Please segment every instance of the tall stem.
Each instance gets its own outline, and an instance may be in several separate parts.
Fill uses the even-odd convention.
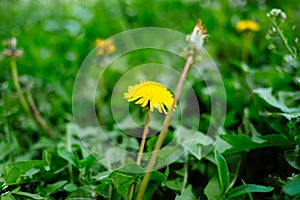
[[[145,143],[149,129],[148,130],[150,116],[149,111],[148,111],[146,115],[145,125],[144,128],[141,142],[140,147],[138,154],[138,156],[136,162],[139,166],[140,165],[142,157],[143,151],[144,151]],[[135,183],[133,183],[130,188],[129,193],[129,199],[132,199],[133,194],[135,186]]]
[[[145,125],[144,128],[141,142],[139,152],[138,151],[138,156],[136,162],[139,166],[140,165],[142,157],[143,152],[145,145],[146,138],[148,133],[149,129],[148,130],[150,116],[149,112],[147,112],[146,117]]]
[[[18,70],[17,69],[16,60],[13,58],[10,59],[11,70],[12,74],[13,82],[15,88],[21,104],[26,113],[32,118],[34,119],[39,126],[41,128],[51,137],[55,137],[55,134],[50,128],[44,120],[40,114],[40,113],[30,93],[27,96],[27,100],[26,97],[24,95],[19,82]]]
[[[28,115],[32,116],[32,113],[28,104],[25,98],[22,90],[19,83],[18,76],[18,72],[16,64],[16,60],[13,58],[11,58],[10,61],[12,75],[14,87],[15,87],[18,97],[23,108]]]
[[[186,62],[182,73],[175,92],[173,104],[166,117],[164,124],[160,133],[153,152],[148,165],[146,174],[145,175],[143,179],[137,196],[137,200],[142,200],[144,194],[151,176],[151,172],[153,169],[160,149],[166,136],[167,131],[174,112],[175,106],[176,105],[182,89],[185,78],[190,67],[193,61],[193,57],[189,56]]]

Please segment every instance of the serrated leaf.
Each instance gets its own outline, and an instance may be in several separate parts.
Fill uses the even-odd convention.
[[[29,170],[33,168],[40,167],[42,167],[46,165],[46,162],[42,160],[31,160],[29,161],[23,161],[15,162],[11,163],[6,166],[6,175],[7,173],[6,185],[11,185],[18,184],[18,183],[20,176]]]
[[[182,195],[177,195],[175,199],[176,200],[194,200],[195,198],[195,197],[192,191],[192,186],[190,185],[180,194]]]
[[[215,151],[215,158],[218,171],[220,184],[222,194],[224,194],[228,188],[230,181],[230,176],[226,160],[225,159],[218,151]]]
[[[242,185],[235,188],[231,190],[228,194],[227,199],[230,199],[234,197],[246,194],[255,192],[264,193],[273,191],[274,188],[273,187],[269,187],[260,185],[252,184],[245,184],[247,185]]]

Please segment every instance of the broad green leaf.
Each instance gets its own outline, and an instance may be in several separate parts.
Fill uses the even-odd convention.
[[[15,192],[12,192],[12,194],[19,195],[19,196],[23,196],[24,198],[27,197],[29,197],[25,199],[31,198],[29,199],[34,199],[39,200],[44,199],[46,198],[39,196],[41,195],[35,194],[30,193],[19,191]],[[2,198],[0,199],[2,200]]]
[[[11,193],[9,193],[3,196],[1,196],[1,200],[15,200],[15,199]]]
[[[88,156],[83,159],[78,161],[79,168],[86,168],[86,172],[87,174],[89,170],[97,161],[97,159],[91,154],[88,155]]]
[[[78,160],[73,153],[68,151],[63,147],[59,148],[57,151],[59,156],[66,160],[76,167],[77,168],[79,168]]]
[[[190,185],[180,194],[182,195],[177,195],[175,199],[176,200],[192,200],[196,199],[192,191],[192,186]]]
[[[242,185],[235,188],[231,190],[228,194],[227,199],[230,199],[237,196],[243,195],[248,193],[257,192],[264,193],[273,191],[274,188],[272,187],[268,187],[260,185],[250,184],[245,184],[247,185]]]
[[[69,192],[73,192],[78,189],[78,186],[76,184],[72,184],[70,183],[66,185],[62,188],[66,191]]]
[[[218,151],[215,151],[215,158],[218,171],[220,184],[221,188],[221,189],[222,194],[224,194],[228,188],[230,181],[230,176],[226,160],[225,159]]]
[[[181,191],[183,183],[183,178],[177,178],[173,180],[167,180],[165,184],[167,185],[165,186],[173,190],[177,191]]]
[[[136,177],[129,175],[130,174],[121,173],[117,171],[111,174],[112,181],[115,188],[120,196],[121,196],[125,199],[128,199],[129,194],[128,194],[130,186],[135,182],[136,178]]]
[[[162,183],[163,182],[165,181],[167,177],[166,175],[162,173],[157,171],[153,171],[151,174],[148,186],[147,187],[146,191],[143,197],[143,200],[151,200],[154,192]]]
[[[251,138],[249,136],[245,135],[221,135],[220,137],[227,142],[233,147],[225,151],[227,154],[231,154],[244,151],[248,151],[252,149],[260,148],[266,146],[262,143],[259,143],[253,142]]]
[[[119,169],[118,170],[118,171],[127,172],[141,173],[145,173],[145,169],[135,163],[130,163],[126,164]]]
[[[256,94],[266,102],[273,107],[274,107],[280,110],[285,113],[298,113],[300,112],[300,108],[299,107],[295,108],[291,108],[287,107],[287,105],[282,101],[277,100],[272,94],[272,88],[259,88],[252,91]]]
[[[288,183],[283,187],[283,191],[288,195],[290,196],[294,196],[300,194],[300,177],[297,177],[295,178]]]
[[[18,184],[18,183],[20,176],[29,170],[33,168],[40,167],[42,167],[46,165],[46,162],[42,160],[31,160],[29,161],[23,161],[15,162],[11,163],[6,166],[6,175],[7,173],[6,185],[11,185]]]
[[[87,185],[79,188],[75,191],[70,194],[66,199],[66,200],[83,199],[93,199],[95,198],[93,194],[94,192],[92,187],[94,186],[92,186]]]
[[[52,184],[48,184],[45,188],[42,189],[42,192],[46,195],[44,196],[48,196],[58,191],[63,188],[63,186],[69,181],[63,180]]]
[[[265,141],[264,145],[266,146],[270,146],[285,147],[293,146],[296,141],[289,141],[287,137],[285,135],[279,134],[268,134],[270,135],[260,136],[261,139],[265,140]]]
[[[204,190],[204,194],[207,196],[208,200],[217,200],[221,199],[222,194],[221,191],[219,179],[217,175],[216,175],[212,177],[209,181]]]
[[[296,169],[300,170],[300,152],[296,152],[295,150],[286,150],[284,153],[285,158],[290,165]]]

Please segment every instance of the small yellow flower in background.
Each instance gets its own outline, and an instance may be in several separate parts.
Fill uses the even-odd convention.
[[[151,112],[153,112],[154,108],[158,109],[159,112],[167,114],[165,107],[169,110],[172,106],[173,100],[173,96],[169,90],[165,87],[159,83],[150,81],[143,81],[145,82],[140,82],[140,83],[133,86],[128,86],[128,91],[124,94],[124,98],[128,100],[128,102],[138,100],[134,103],[137,104],[141,104],[141,107],[144,107],[149,106]]]
[[[239,21],[236,25],[236,30],[240,32],[247,31],[258,31],[260,28],[259,24],[255,21],[251,20],[243,20]]]
[[[116,49],[113,43],[113,40],[111,39],[104,40],[100,39],[96,39],[96,44],[97,52],[96,52],[98,56],[102,56],[106,54],[110,54],[114,52]]]

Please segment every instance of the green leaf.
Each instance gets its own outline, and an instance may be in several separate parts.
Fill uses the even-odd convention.
[[[280,110],[285,113],[298,113],[300,112],[300,108],[291,108],[287,107],[287,106],[284,101],[277,100],[272,94],[272,88],[259,88],[252,91],[256,94],[261,98],[267,103],[271,106],[276,108]]]
[[[93,194],[94,190],[93,192],[92,186],[87,185],[82,187],[81,187],[75,191],[70,194],[66,199],[68,200],[69,198],[69,200],[80,199],[80,198],[85,199],[93,199],[95,198]]]
[[[209,181],[204,190],[204,194],[207,196],[208,200],[217,200],[221,199],[222,194],[221,191],[220,184],[218,176],[217,177],[216,175],[212,177]]]
[[[11,193],[9,193],[3,196],[1,196],[1,200],[15,200],[15,199]]]
[[[7,155],[11,154],[9,153],[15,149],[15,145],[11,143],[8,144],[2,141],[0,144],[0,153],[1,151],[0,158],[0,163]]]
[[[215,151],[215,158],[218,171],[220,184],[221,188],[221,190],[222,194],[226,194],[225,193],[228,188],[230,181],[230,177],[228,168],[227,163],[224,157],[217,151]]]
[[[118,170],[118,171],[127,172],[141,173],[145,173],[145,169],[135,163],[130,163],[126,164],[119,169]]]
[[[173,180],[169,180],[165,182],[166,186],[167,187],[173,190],[177,191],[181,191],[183,182],[183,178],[177,178]]]
[[[290,196],[294,196],[300,194],[300,177],[297,177],[295,178],[284,186],[283,189],[283,190],[286,194]]]
[[[227,155],[228,154],[231,154],[244,151],[248,151],[252,149],[260,148],[265,146],[265,144],[261,143],[257,143],[252,141],[252,140],[249,136],[245,135],[221,135],[220,137],[227,142],[233,147],[225,151]]]
[[[68,151],[63,147],[59,148],[57,151],[59,156],[66,160],[76,167],[77,168],[79,168],[78,160],[73,153]]]
[[[151,174],[148,186],[147,187],[146,191],[143,197],[143,200],[148,200],[152,199],[153,194],[156,189],[165,181],[167,177],[166,175],[162,173],[157,171],[153,171]]]
[[[26,192],[18,191],[14,192],[13,190],[12,194],[18,195],[21,196],[28,197],[32,199],[41,200],[39,199],[44,199],[46,198],[39,196],[41,195],[28,193]]]
[[[247,185],[242,185],[235,188],[231,190],[228,194],[227,199],[230,199],[237,196],[243,195],[248,193],[257,192],[264,193],[273,191],[274,188],[272,187],[268,187],[260,185],[252,184],[245,184]]]
[[[113,184],[117,191],[119,195],[123,197],[124,199],[128,199],[128,194],[130,186],[135,182],[136,178],[136,177],[129,175],[130,174],[121,173],[117,171],[111,174],[111,176]]]
[[[290,165],[296,169],[300,170],[300,152],[298,152],[294,150],[287,150],[284,152],[284,156],[287,161]]]
[[[46,165],[46,162],[42,160],[32,160],[28,161],[23,161],[15,162],[11,163],[6,166],[6,175],[7,173],[6,185],[11,185],[18,184],[20,178],[22,174],[33,168],[40,167],[42,167]]]
[[[192,186],[190,185],[181,193],[180,197],[178,194],[175,199],[176,200],[194,200],[195,198],[195,197],[192,191]]]
[[[52,184],[48,184],[45,188],[42,189],[42,192],[46,195],[44,196],[48,196],[58,191],[63,188],[63,186],[69,181],[63,180]]]
[[[269,146],[286,147],[292,146],[294,145],[294,141],[289,141],[287,137],[285,135],[279,134],[268,134],[270,135],[260,136],[260,138],[266,141],[264,144],[265,146]]]
[[[62,188],[66,191],[69,192],[73,192],[77,190],[78,188],[79,187],[75,184],[70,184],[72,183],[66,185]]]

